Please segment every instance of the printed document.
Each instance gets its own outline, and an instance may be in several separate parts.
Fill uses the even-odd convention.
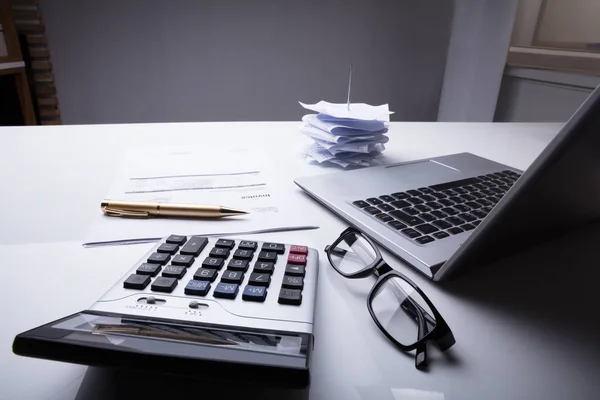
[[[113,184],[105,200],[135,201],[205,205],[216,205],[248,211],[247,215],[216,219],[152,218],[132,218],[110,217],[103,215],[100,209],[100,202],[104,199],[98,199],[98,217],[91,229],[84,245],[90,246],[138,243],[153,241],[170,234],[197,235],[229,235],[317,228],[283,193],[278,193],[273,182],[261,162],[267,158],[262,154],[244,149],[210,149],[182,146],[178,147],[150,147],[133,149],[127,154],[120,174]]]

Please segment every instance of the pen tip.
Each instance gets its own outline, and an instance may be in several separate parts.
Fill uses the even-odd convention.
[[[225,207],[221,207],[220,212],[222,216],[231,216],[247,214],[249,213],[246,211],[236,209]]]

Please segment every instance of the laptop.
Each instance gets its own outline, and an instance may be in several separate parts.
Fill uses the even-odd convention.
[[[453,279],[473,269],[519,252],[600,219],[600,86],[585,101],[525,172],[469,153],[454,154],[390,165],[295,179],[295,183],[320,203],[360,230],[382,246],[435,281]]]

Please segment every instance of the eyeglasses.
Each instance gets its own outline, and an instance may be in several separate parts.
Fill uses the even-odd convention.
[[[392,269],[383,259],[379,251],[372,241],[354,228],[347,228],[333,244],[325,248],[329,261],[335,270],[344,277],[351,279],[363,278],[373,274],[378,277],[367,298],[367,308],[377,326],[382,332],[395,346],[404,351],[416,350],[415,367],[421,370],[427,366],[426,344],[430,341],[434,342],[441,351],[445,351],[456,342],[449,327],[428,298],[412,281],[402,274]]]

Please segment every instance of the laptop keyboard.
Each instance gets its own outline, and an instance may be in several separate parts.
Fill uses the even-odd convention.
[[[501,172],[493,173],[471,178],[410,190],[372,197],[362,200],[356,200],[352,204],[382,223],[386,224],[389,228],[420,244],[425,244],[440,240],[467,231],[474,230],[521,175],[513,171],[506,170]]]

